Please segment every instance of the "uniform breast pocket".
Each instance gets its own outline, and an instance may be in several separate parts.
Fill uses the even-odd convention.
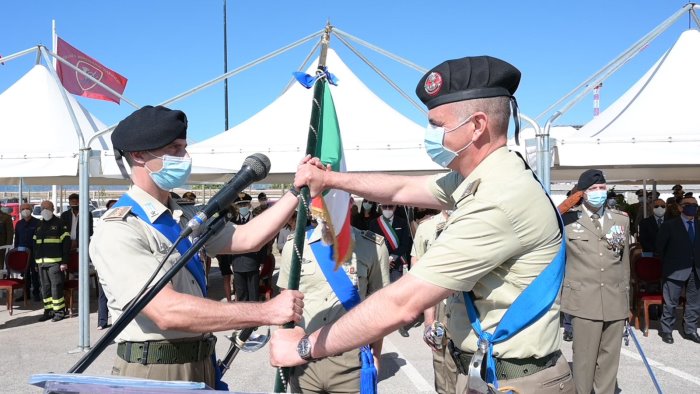
[[[303,258],[302,261],[300,273],[300,276],[305,276],[312,275],[316,272],[317,264],[313,261]]]
[[[581,300],[581,283],[577,281],[572,281],[566,280],[563,285],[562,290],[562,296],[561,303],[563,308],[573,311],[577,311],[580,307],[580,303],[584,300]]]
[[[356,273],[357,277],[357,284],[358,290],[362,298],[366,295],[368,288],[368,267],[363,264],[358,262],[356,267],[357,271]]]

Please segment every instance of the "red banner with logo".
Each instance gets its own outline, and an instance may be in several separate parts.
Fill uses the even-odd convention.
[[[75,48],[63,40],[59,36],[57,47],[57,55],[112,89],[121,95],[126,87],[127,79],[121,75],[106,67],[94,59]],[[57,73],[65,89],[71,93],[90,98],[115,102],[119,104],[121,99],[105,89],[96,82],[59,61],[57,63]]]

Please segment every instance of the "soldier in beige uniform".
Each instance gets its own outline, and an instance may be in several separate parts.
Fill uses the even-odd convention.
[[[429,71],[418,84],[416,93],[429,109],[429,124],[425,136],[426,151],[435,162],[454,171],[434,176],[400,176],[372,173],[336,173],[325,167],[316,159],[310,159],[298,169],[294,185],[309,185],[313,196],[327,189],[342,189],[375,201],[438,209],[454,209],[442,233],[430,247],[417,266],[399,280],[368,299],[335,323],[325,326],[308,336],[298,329],[278,330],[272,336],[270,351],[272,365],[299,365],[311,359],[336,354],[374,340],[413,320],[422,312],[456,291],[473,293],[476,307],[485,331],[491,333],[514,301],[523,291],[553,260],[561,248],[562,238],[554,206],[523,160],[506,148],[508,122],[521,73],[507,62],[487,56],[479,56],[446,61]],[[567,361],[560,351],[559,306],[554,296],[538,319],[506,341],[494,344],[493,351],[498,379],[502,387],[509,386],[521,392],[556,393],[573,392],[573,383]],[[477,340],[460,297],[449,310],[448,330],[459,352],[461,365],[477,348]],[[468,392],[468,384],[484,385],[476,376],[471,383],[465,374],[459,374],[456,393]]]
[[[582,204],[562,215],[566,225],[567,259],[565,279],[562,290],[561,303],[562,311],[571,315],[574,333],[573,346],[573,370],[577,393],[588,394],[593,390],[597,393],[614,393],[624,325],[629,313],[629,249],[628,244],[630,221],[625,213],[604,207],[607,189],[603,173],[598,170],[588,170],[581,174],[577,186],[578,190],[585,191]]]
[[[447,321],[446,306],[448,298],[439,302],[433,307],[427,309],[424,313],[424,340],[432,350],[434,374],[434,383],[436,392],[440,394],[454,393],[458,372],[454,361],[448,351],[447,346],[449,334],[445,329]],[[416,229],[412,251],[411,267],[415,267],[431,245],[444,229],[446,221],[449,215],[446,210],[441,212],[421,222]],[[443,337],[436,343],[437,330],[443,330]]]
[[[290,377],[290,392],[313,393],[356,393],[360,391],[360,375],[361,365],[358,349],[353,349],[338,355],[312,362],[306,365],[295,368]],[[312,237],[305,242],[300,274],[299,290],[304,294],[305,304],[303,318],[297,325],[310,333],[324,325],[337,320],[347,312],[332,289],[314,256],[308,243],[321,242],[319,238]],[[367,230],[363,231],[352,228],[354,247],[351,259],[343,264],[339,269],[343,269],[357,289],[361,300],[389,284],[389,257],[383,237]],[[283,249],[278,284],[280,288],[287,288],[294,245],[292,233]],[[372,343],[375,366],[379,369],[379,359],[381,355],[382,338]]]
[[[97,270],[113,319],[117,319],[155,271],[173,243],[157,228],[149,223],[165,220],[176,232],[189,218],[170,196],[169,190],[186,182],[192,164],[186,151],[187,120],[183,112],[162,107],[145,106],[120,122],[112,134],[113,146],[131,167],[131,176],[134,186],[103,217],[103,222],[96,230],[90,246],[90,255]],[[300,320],[303,306],[303,295],[296,291],[287,291],[266,303],[222,303],[204,298],[204,268],[196,263],[182,269],[173,278],[117,337],[117,355],[112,374],[163,380],[183,380],[204,382],[213,388],[216,384],[216,372],[212,355],[215,343],[211,332],[263,325],[278,324]],[[274,236],[287,219],[297,204],[297,198],[289,192],[264,214],[247,224],[238,226],[228,223],[221,232],[207,243],[208,253],[239,253],[257,249]],[[176,250],[157,274],[156,280],[179,259],[180,255]],[[129,200],[129,205],[119,204]]]

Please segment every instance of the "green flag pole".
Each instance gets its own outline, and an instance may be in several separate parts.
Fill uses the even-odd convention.
[[[292,256],[287,289],[298,290],[300,278],[301,262],[303,255],[306,226],[307,222],[306,218],[310,217],[310,193],[308,187],[304,186],[300,191],[301,198],[298,205],[294,244],[294,252]],[[318,133],[321,129],[324,89],[327,82],[325,78],[321,78],[314,84],[314,95],[310,119],[306,150],[306,155],[316,156],[316,146],[319,139]],[[286,392],[291,369],[290,367],[278,368],[275,381],[274,393]],[[321,49],[317,71],[321,71],[325,65],[332,27],[328,21],[321,43]],[[294,328],[294,322],[285,323],[284,328]]]

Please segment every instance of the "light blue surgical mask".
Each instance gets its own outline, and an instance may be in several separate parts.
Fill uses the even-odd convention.
[[[594,190],[585,192],[586,200],[588,204],[595,208],[599,208],[605,204],[607,197],[607,190]]]
[[[182,157],[166,155],[158,156],[151,153],[152,156],[162,159],[162,168],[158,171],[154,172],[147,168],[152,179],[161,190],[171,190],[185,184],[191,173],[192,161],[190,156],[186,155]]]
[[[459,150],[455,152],[443,146],[445,134],[453,131],[465,124],[470,120],[472,116],[468,116],[465,120],[455,127],[449,130],[445,130],[443,126],[437,126],[430,124],[426,127],[425,135],[424,139],[426,152],[434,162],[443,167],[447,168],[452,161],[463,151],[469,147],[474,142],[472,141]]]
[[[240,216],[245,217],[249,214],[250,210],[250,208],[248,207],[241,207],[240,209],[239,207],[239,212]]]

